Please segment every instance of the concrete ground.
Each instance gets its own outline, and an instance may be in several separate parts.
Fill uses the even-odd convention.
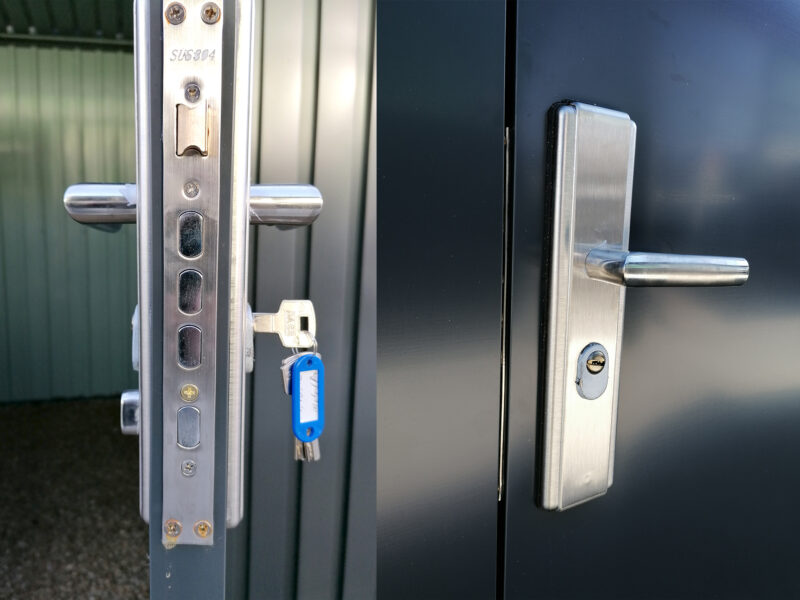
[[[148,598],[148,546],[147,527],[138,515],[138,438],[119,433],[119,399],[105,399],[6,404],[0,405],[0,598],[35,600]]]

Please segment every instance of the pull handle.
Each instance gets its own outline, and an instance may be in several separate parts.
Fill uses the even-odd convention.
[[[137,223],[137,184],[123,183],[82,183],[69,186],[65,192],[63,200],[66,211],[75,221],[104,231],[115,232],[124,224]],[[281,229],[311,225],[323,209],[323,199],[319,190],[312,185],[298,184],[259,184],[250,186],[248,202],[249,223],[253,225],[274,225]]]
[[[745,283],[749,276],[749,263],[744,258],[656,253],[636,252],[602,248],[598,248],[589,252],[586,258],[586,272],[590,278],[629,287],[721,286],[738,286]]]

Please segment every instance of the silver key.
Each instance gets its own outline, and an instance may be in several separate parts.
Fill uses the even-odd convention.
[[[321,457],[319,442],[319,438],[311,442],[303,442],[295,437],[295,460],[306,462],[315,461],[319,461]]]
[[[255,333],[277,333],[284,348],[310,348],[315,345],[316,323],[314,307],[310,300],[283,300],[277,313],[253,313],[253,328]]]

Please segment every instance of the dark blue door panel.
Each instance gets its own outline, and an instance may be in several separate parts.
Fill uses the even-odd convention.
[[[795,500],[800,492],[800,379],[795,350],[800,333],[800,279],[797,274],[800,167],[800,4],[788,2],[520,2],[517,7],[516,135],[505,571],[505,593],[507,598],[786,598],[800,595],[796,566],[800,551],[794,537],[800,522]],[[615,480],[606,496],[560,514],[542,512],[534,506],[539,345],[541,321],[546,111],[564,97],[627,112],[638,125],[630,246],[636,250],[747,257],[751,266],[751,280],[741,289],[629,289],[621,363]]]

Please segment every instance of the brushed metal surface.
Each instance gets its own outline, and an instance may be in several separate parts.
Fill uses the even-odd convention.
[[[176,436],[178,445],[182,448],[188,450],[196,448],[200,443],[200,430],[201,414],[199,409],[195,406],[181,406],[177,412],[177,423]]]
[[[626,288],[591,279],[584,268],[587,249],[600,245],[625,250],[628,245],[630,206],[636,127],[626,114],[577,103],[558,108],[558,132],[554,188],[554,222],[551,255],[551,285],[547,337],[547,369],[544,400],[544,433],[541,505],[547,509],[563,510],[605,493],[613,478],[613,458],[619,366],[618,351],[621,340]],[[582,397],[574,382],[578,380],[578,358],[585,347],[593,343],[603,345],[607,352],[606,367],[608,382],[603,393],[592,401]]]
[[[544,406],[544,435],[541,502],[544,509],[564,510],[603,494],[612,484],[621,343],[624,315],[624,286],[728,286],[744,284],[749,276],[749,266],[745,258],[628,252],[628,244],[636,132],[636,126],[626,114],[578,102],[558,107],[555,164],[549,308]],[[598,377],[607,379],[601,389],[588,393],[584,385],[583,356],[587,349],[597,344],[606,346],[606,366]]]
[[[108,231],[118,231],[121,224],[136,224],[137,192],[136,184],[126,183],[109,184],[105,183],[82,183],[69,186],[65,192],[63,201],[68,214],[77,222],[93,226]],[[283,228],[311,225],[321,213],[323,206],[323,199],[319,190],[312,185],[300,184],[255,184],[250,186],[248,207],[249,223],[253,225],[276,225]]]
[[[136,200],[137,189],[135,184],[111,184],[97,183],[95,184],[74,184],[69,186],[64,193],[63,203],[68,213],[75,221],[86,224],[94,224],[107,225],[107,231],[117,231],[123,223],[135,223],[136,219],[137,199]]]
[[[162,522],[174,519],[185,525],[177,540],[172,539],[162,530],[162,544],[213,545],[214,536],[200,537],[189,525],[201,520],[209,522],[214,531],[215,446],[216,434],[214,417],[217,393],[218,277],[219,261],[227,258],[227,254],[219,256],[218,242],[221,205],[220,172],[221,168],[220,135],[222,101],[223,27],[227,15],[223,14],[216,25],[206,25],[199,17],[203,1],[193,0],[184,3],[188,18],[179,25],[163,24],[163,103],[161,107],[163,122],[163,370],[162,404],[163,418],[163,481]],[[197,82],[206,105],[208,124],[207,155],[188,153],[183,156],[176,155],[177,105],[186,104],[185,87],[190,82]],[[195,405],[206,417],[200,421],[199,445],[192,449],[182,448],[176,436],[178,412],[183,403],[178,392],[186,384],[197,385],[200,393]],[[178,310],[177,288],[180,272],[189,267],[203,274],[203,310],[189,318]],[[202,251],[198,254],[182,255],[179,246],[179,225],[186,212],[202,213]],[[187,324],[202,331],[199,364],[178,361],[178,331],[192,331]],[[181,463],[189,458],[197,464],[197,476],[189,478],[182,476]],[[199,185],[199,195],[190,199],[183,194],[184,182],[194,179]],[[170,0],[163,0],[162,13],[166,8]],[[194,59],[196,50],[200,51],[200,60]]]
[[[253,48],[254,0],[238,0],[228,5],[234,7],[234,12],[227,17],[234,19],[233,76],[230,163],[229,217],[228,256],[230,262],[228,298],[228,382],[226,527],[234,527],[241,521],[244,510],[244,446],[245,342],[244,335],[247,315],[248,213],[248,197],[250,185],[251,109],[253,69],[252,58]]]
[[[160,220],[160,214],[153,214],[153,187],[152,148],[155,141],[151,133],[153,112],[151,104],[151,52],[150,39],[151,3],[147,0],[136,0],[134,7],[135,42],[134,47],[136,146],[137,214],[137,254],[139,337],[139,381],[141,429],[139,437],[140,463],[139,467],[140,513],[146,523],[150,523],[151,456],[152,394],[158,381],[154,376],[153,335],[154,321],[161,321],[154,317],[154,285],[152,267],[154,258],[153,241],[154,219]]]
[[[120,430],[125,435],[138,435],[140,432],[140,426],[141,422],[140,415],[140,395],[138,390],[127,390],[122,393],[120,401]]]
[[[300,226],[312,224],[322,211],[323,201],[320,191],[312,185],[268,185],[260,184],[250,186],[249,197],[249,204],[250,224],[257,224],[291,226]]]
[[[631,252],[599,248],[590,251],[586,257],[585,266],[588,277],[630,287],[679,287],[702,286],[735,286],[744,284],[749,276],[749,264],[745,258],[637,252]]]

